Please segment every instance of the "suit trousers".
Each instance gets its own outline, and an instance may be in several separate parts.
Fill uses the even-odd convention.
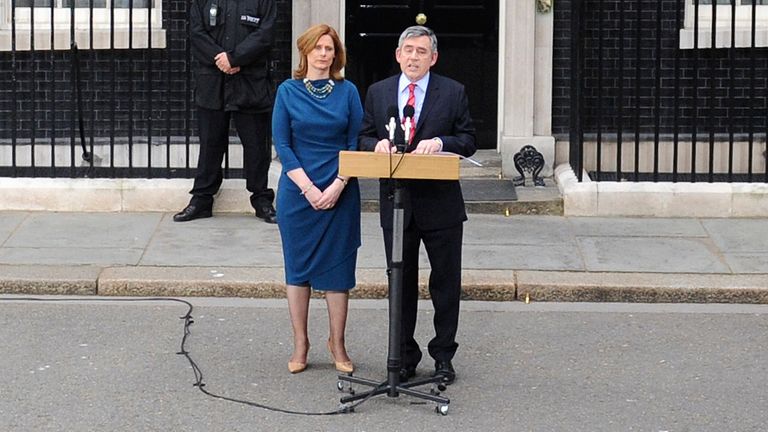
[[[229,130],[230,120],[234,121],[235,128],[243,146],[243,171],[246,182],[246,188],[251,194],[251,205],[255,208],[272,203],[274,199],[274,191],[268,188],[268,175],[271,158],[271,149],[268,139],[269,113],[260,113],[256,114],[233,111],[215,110],[198,107],[198,122],[200,145],[200,150],[193,188],[190,192],[193,196],[191,203],[199,206],[210,207],[213,203],[213,195],[217,193],[223,181],[222,163],[229,144]]]
[[[437,361],[451,361],[459,345],[455,342],[458,324],[461,289],[461,261],[463,230],[463,223],[447,228],[435,230],[420,230],[413,219],[406,226],[403,238],[402,328],[401,337],[401,355],[403,367],[415,366],[420,362],[422,355],[420,348],[414,337],[417,318],[419,292],[418,287],[419,254],[420,242],[424,243],[431,268],[429,280],[429,291],[434,309],[433,323],[436,335],[428,343],[428,350],[431,357]],[[384,238],[388,264],[391,268],[392,229],[384,229]]]

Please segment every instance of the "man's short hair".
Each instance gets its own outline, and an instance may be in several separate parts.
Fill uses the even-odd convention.
[[[398,44],[398,48],[402,48],[403,44],[406,39],[415,37],[428,36],[431,41],[431,48],[433,52],[437,52],[437,38],[434,32],[430,28],[423,26],[412,26],[405,29],[401,34],[399,38]]]

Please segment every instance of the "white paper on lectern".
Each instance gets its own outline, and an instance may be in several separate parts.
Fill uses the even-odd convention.
[[[447,155],[458,156],[460,159],[469,161],[471,163],[479,167],[483,167],[483,164],[469,157],[466,157],[462,155],[456,153],[444,151],[439,152],[433,153],[435,155]]]

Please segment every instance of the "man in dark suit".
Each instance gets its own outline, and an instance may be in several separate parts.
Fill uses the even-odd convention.
[[[422,353],[414,337],[417,313],[418,289],[418,261],[420,242],[424,243],[431,267],[429,290],[435,311],[434,322],[435,336],[428,344],[429,355],[435,360],[435,375],[441,375],[446,383],[452,383],[456,376],[452,361],[458,346],[455,340],[458,324],[461,283],[461,258],[463,223],[467,218],[459,181],[410,180],[402,182],[404,214],[402,321],[401,351],[402,365],[400,381],[406,381],[415,375]],[[401,33],[395,55],[402,73],[373,84],[367,91],[364,116],[359,142],[361,150],[389,153],[397,151],[388,138],[386,126],[394,106],[400,114],[410,104],[414,111],[414,135],[405,151],[417,154],[449,152],[468,157],[475,153],[475,131],[469,113],[467,97],[463,85],[453,80],[430,72],[438,57],[436,36],[431,29],[421,26],[412,26]],[[391,254],[393,227],[393,189],[389,179],[382,179],[380,187],[380,219],[383,230],[388,264],[391,263]]]

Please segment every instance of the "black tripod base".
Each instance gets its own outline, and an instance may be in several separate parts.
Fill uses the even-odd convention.
[[[343,382],[373,387],[373,389],[365,392],[351,394],[340,399],[340,403],[344,404],[384,394],[390,397],[397,397],[402,394],[430,401],[437,403],[436,411],[443,415],[447,415],[448,411],[449,399],[440,395],[440,391],[445,389],[442,376],[437,376],[415,380],[404,383],[398,383],[397,374],[395,374],[395,378],[390,377],[388,381],[381,382],[349,375],[339,375],[339,389],[343,391]],[[430,384],[433,386],[429,393],[417,390],[413,388]]]

